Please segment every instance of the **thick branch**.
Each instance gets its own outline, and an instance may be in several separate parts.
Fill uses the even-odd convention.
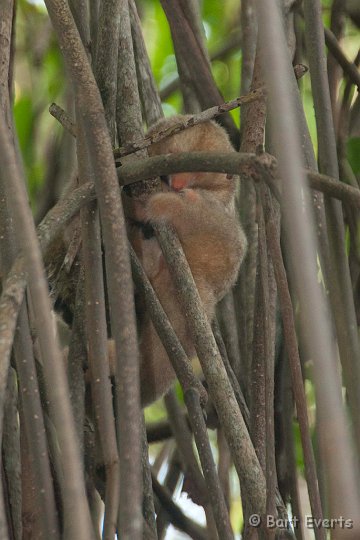
[[[17,239],[23,251],[29,274],[29,283],[32,301],[36,315],[35,321],[41,349],[46,385],[50,402],[52,418],[56,428],[61,449],[63,471],[66,471],[64,486],[65,515],[69,518],[72,533],[80,539],[92,537],[89,511],[85,495],[85,489],[73,418],[69,400],[67,381],[58,341],[53,330],[50,301],[38,241],[36,237],[35,228],[28,202],[21,170],[17,160],[17,156],[7,131],[3,117],[0,123],[0,140],[2,161],[1,172],[7,180],[5,186],[9,210],[13,218]]]
[[[352,515],[356,518],[356,508],[358,504],[358,488],[354,480],[351,449],[336,367],[337,356],[333,340],[328,305],[317,279],[315,233],[301,157],[302,153],[300,137],[297,129],[296,114],[291,91],[291,82],[288,69],[289,59],[281,17],[275,0],[271,0],[271,9],[260,0],[256,2],[261,30],[260,34],[264,44],[263,66],[269,92],[269,110],[272,116],[271,129],[279,158],[279,169],[283,178],[291,179],[283,192],[283,213],[286,247],[289,254],[290,267],[300,305],[301,326],[304,338],[306,351],[314,361],[314,377],[317,396],[317,410],[320,416],[319,428],[324,444],[320,446],[326,467],[332,502],[332,515]],[[354,539],[358,533],[357,523],[352,532]],[[337,453],[332,452],[336,440],[337,444]]]
[[[346,387],[348,391],[349,405],[352,417],[354,434],[358,452],[360,451],[360,420],[358,412],[360,408],[360,395],[358,391],[360,383],[360,365],[356,359],[360,358],[360,347],[350,272],[346,252],[344,219],[341,205],[333,199],[325,199],[325,204],[330,252],[329,292],[335,321],[338,342]],[[305,0],[304,8],[306,36],[309,59],[311,80],[315,111],[318,140],[319,166],[320,172],[327,174],[338,180],[339,175],[335,134],[332,116],[325,57],[324,29],[322,19],[320,0]]]
[[[94,174],[100,212],[105,249],[109,296],[111,325],[116,344],[116,381],[118,394],[121,398],[121,407],[117,399],[119,420],[127,429],[127,433],[119,441],[119,449],[120,467],[123,477],[120,483],[121,514],[127,513],[128,519],[122,521],[120,535],[124,538],[138,539],[141,535],[141,501],[140,484],[141,480],[140,429],[140,403],[138,345],[136,335],[136,323],[133,288],[123,209],[114,166],[112,149],[100,96],[93,74],[67,6],[65,0],[47,0],[46,3],[70,74],[75,87],[78,113],[82,116],[86,143]]]

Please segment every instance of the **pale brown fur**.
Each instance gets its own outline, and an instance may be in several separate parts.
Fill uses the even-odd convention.
[[[234,211],[235,178],[216,173],[183,173],[170,177],[170,184],[182,190],[154,194],[148,200],[145,207],[139,204],[137,210],[137,218],[153,223],[163,222],[173,226],[182,245],[209,320],[213,320],[216,303],[222,298],[235,282],[246,248],[246,240]],[[131,230],[130,239],[156,292],[159,299],[189,357],[193,357],[195,353],[194,346],[178,301],[175,288],[168,268],[156,239],[143,239],[139,230]],[[165,393],[175,378],[170,362],[149,318],[145,316],[140,333],[141,369],[141,386],[142,404],[146,405]],[[149,151],[150,155],[192,151],[207,151],[230,152],[234,151],[224,130],[212,121],[186,130],[150,147]],[[150,131],[169,126],[180,120],[178,116],[167,120],[163,120]]]
[[[153,194],[147,201],[146,205],[140,201],[135,203],[135,220],[152,223],[163,222],[173,225],[183,247],[209,320],[213,318],[216,304],[233,285],[246,249],[246,240],[235,214],[234,203],[236,179],[217,173],[183,173],[171,176],[171,183],[184,188],[179,192],[166,188],[166,192]],[[146,240],[140,228],[129,226],[129,238],[186,352],[191,359],[195,354],[194,346],[178,301],[172,278],[155,237]],[[164,394],[176,378],[171,363],[158,337],[147,312],[143,309],[138,318],[141,357],[140,362],[141,393],[142,405],[145,406]],[[49,277],[55,296],[61,300],[62,305],[73,313],[79,265],[77,257],[69,268],[66,263],[73,239],[78,233],[79,223],[77,217],[57,238],[46,252],[46,263]],[[150,155],[195,151],[207,151],[230,152],[234,151],[224,130],[212,121],[201,125],[195,126],[153,145],[149,149]],[[159,128],[172,126],[182,117],[176,116],[159,122],[150,132]],[[113,339],[108,341],[110,369],[114,373],[115,352]],[[76,187],[74,180],[67,191]]]

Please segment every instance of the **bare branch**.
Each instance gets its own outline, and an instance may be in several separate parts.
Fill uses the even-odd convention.
[[[112,149],[99,92],[65,0],[47,0],[46,4],[60,43],[61,48],[75,87],[78,112],[82,117],[88,154],[90,157],[96,184],[105,249],[109,296],[111,325],[116,344],[116,379],[118,396],[122,398],[117,400],[118,419],[126,429],[122,433],[118,432],[118,443],[121,468],[120,497],[122,518],[120,536],[134,540],[140,538],[142,525],[141,508],[140,401],[138,347],[136,335],[136,323],[133,287],[122,204],[113,161]]]
[[[182,387],[184,392],[191,387],[198,389],[203,402],[201,403],[205,404],[207,400],[207,394],[205,389],[194,373],[191,363],[184,350],[170,323],[168,318],[159,301],[132,247],[130,246],[131,261],[134,279],[136,286],[145,299],[147,308],[155,328],[167,353]]]
[[[360,384],[360,363],[354,359],[360,358],[360,347],[349,266],[346,253],[343,211],[339,202],[333,199],[325,199],[325,204],[330,253],[329,291],[336,327],[337,337],[344,374],[345,384],[348,390],[349,404],[353,421],[354,438],[359,453],[360,451],[360,418],[357,411],[360,411],[360,395],[358,391]],[[319,171],[328,174],[335,179],[339,179],[335,134],[331,112],[331,106],[326,67],[324,36],[324,30],[322,21],[321,6],[319,0],[310,1],[306,0],[304,6],[307,45],[308,49],[312,89],[316,114],[319,154]]]
[[[301,322],[307,352],[314,361],[314,377],[317,396],[317,409],[321,418],[320,426],[322,457],[326,465],[331,496],[331,515],[351,515],[355,520],[358,503],[358,489],[354,481],[351,450],[336,369],[336,351],[333,344],[328,307],[317,280],[316,251],[313,221],[309,210],[305,176],[302,167],[300,139],[296,126],[296,115],[294,110],[288,66],[289,59],[285,44],[285,38],[277,4],[272,0],[271,9],[261,1],[257,0],[257,7],[262,30],[261,35],[264,45],[264,71],[268,85],[270,105],[269,110],[272,116],[271,127],[279,159],[279,168],[281,177],[291,179],[283,193],[283,202],[282,206],[286,236],[285,240],[291,263],[291,269],[300,303]],[[356,524],[353,533],[355,538],[358,533]],[[337,465],[341,461],[341,470]]]
[[[72,135],[76,138],[77,134],[76,125],[70,117],[65,110],[55,103],[52,103],[49,107],[49,111],[52,116],[57,119],[60,124]]]
[[[167,489],[159,483],[155,476],[152,474],[152,480],[154,492],[156,496],[159,500],[162,506],[168,515],[171,522],[178,528],[186,533],[195,540],[207,540],[208,537],[204,528],[201,527],[186,516],[178,506],[173,501],[171,495]]]
[[[358,69],[354,63],[349,61],[346,57],[340,46],[336,37],[330,29],[324,27],[325,37],[325,41],[331,53],[336,59],[340,65],[351,82],[360,89],[360,73]]]
[[[138,86],[145,119],[148,127],[150,126],[163,116],[161,101],[150,65],[150,61],[148,57],[145,44],[141,26],[141,22],[137,10],[135,0],[129,0],[130,16],[133,43],[137,74]]]
[[[246,103],[250,103],[259,99],[265,95],[265,88],[263,87],[255,90],[246,95],[210,108],[194,115],[166,129],[161,129],[146,137],[140,141],[136,141],[125,145],[120,148],[114,150],[115,159],[136,152],[141,149],[146,148],[152,144],[158,142],[171,135],[173,135],[189,127],[206,122],[217,117]]]
[[[307,406],[297,341],[295,329],[295,324],[290,294],[288,288],[286,274],[282,259],[281,250],[271,201],[268,194],[262,193],[262,202],[264,209],[266,224],[266,240],[268,245],[273,266],[278,290],[280,307],[284,329],[284,336],[285,344],[289,360],[292,380],[292,385],[295,399],[297,415],[299,422],[302,446],[304,455],[305,471],[308,487],[312,515],[318,519],[322,519],[323,516],[318,485],[315,462],[312,446],[309,424],[307,413]],[[325,533],[318,531],[317,537],[325,539]]]
[[[228,512],[226,506],[224,496],[222,492],[219,479],[212,454],[203,413],[200,404],[199,395],[195,389],[190,389],[185,393],[184,398],[189,411],[189,417],[197,446],[204,476],[206,481],[214,515],[218,532],[220,539],[229,540],[234,538],[231,526]]]
[[[120,20],[121,2],[114,0],[101,2],[98,17],[98,24],[96,48],[93,52],[94,56],[94,71],[104,107],[106,119],[112,144],[115,144],[115,118],[117,87],[117,76],[118,48],[120,29]]]
[[[242,416],[237,404],[234,393],[228,378],[215,342],[210,325],[201,304],[201,300],[180,244],[176,237],[170,230],[157,226],[156,231],[165,258],[171,270],[179,296],[180,303],[187,314],[189,325],[193,340],[204,374],[209,386],[209,391],[214,403],[231,450],[233,459],[244,489],[248,491],[253,508],[261,514],[265,511],[266,488],[265,481]]]
[[[53,420],[57,430],[60,444],[62,449],[62,464],[66,472],[64,486],[65,515],[68,517],[74,532],[79,539],[92,537],[89,511],[85,495],[84,481],[72,415],[69,401],[66,377],[58,343],[52,325],[50,300],[34,224],[28,204],[25,186],[17,161],[17,157],[10,140],[3,117],[0,127],[0,141],[2,161],[1,172],[6,178],[12,180],[6,182],[7,201],[13,217],[17,239],[23,251],[29,273],[29,283],[32,300],[36,314],[36,325],[38,332],[47,388],[48,389]]]

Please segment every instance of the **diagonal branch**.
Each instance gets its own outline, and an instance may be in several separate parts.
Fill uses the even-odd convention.
[[[217,347],[209,322],[202,306],[200,297],[179,241],[172,230],[157,226],[155,230],[166,261],[170,268],[176,287],[179,292],[179,299],[183,309],[186,314],[195,347],[207,382],[209,386],[209,392],[213,401],[230,447],[235,466],[244,488],[249,494],[249,498],[255,511],[261,514],[265,511],[266,501],[266,490],[265,479],[258,461],[230,382]]]

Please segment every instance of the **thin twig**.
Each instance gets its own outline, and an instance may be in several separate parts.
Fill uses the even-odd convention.
[[[261,87],[244,96],[235,99],[207,109],[199,113],[192,115],[172,126],[164,129],[164,128],[158,130],[141,140],[130,143],[114,150],[114,154],[115,158],[120,158],[123,156],[136,152],[141,149],[146,148],[152,144],[160,141],[167,137],[175,134],[189,127],[203,123],[215,118],[246,103],[249,103],[259,99],[264,96],[266,92],[264,87]]]
[[[349,61],[342,50],[336,37],[330,29],[325,27],[324,29],[325,37],[325,41],[331,53],[336,59],[342,68],[344,72],[354,85],[360,90],[360,73],[358,69],[354,63]]]
[[[20,439],[19,412],[18,407],[18,384],[16,370],[10,367],[8,374],[8,381],[6,393],[2,443],[2,452],[3,496],[7,502],[11,519],[5,520],[5,516],[1,513],[0,521],[1,537],[7,540],[8,529],[12,530],[11,540],[20,540],[23,538],[22,515],[22,509],[23,505],[22,482]],[[4,500],[0,504],[3,505]]]
[[[144,520],[148,528],[146,535],[142,534],[146,540],[157,540],[157,534],[155,516],[155,511],[153,494],[151,473],[151,469],[149,461],[148,441],[146,435],[145,421],[143,416],[142,421],[142,466],[143,488],[143,510]]]

